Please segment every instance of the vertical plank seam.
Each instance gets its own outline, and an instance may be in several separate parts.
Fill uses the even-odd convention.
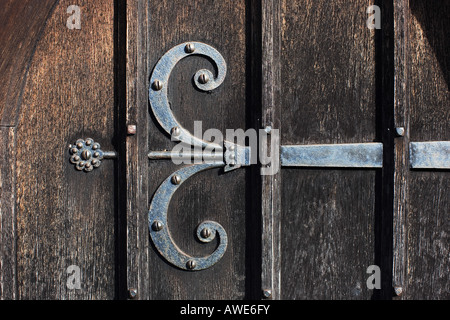
[[[409,53],[409,23],[410,19],[409,0],[404,0],[399,2],[395,2],[395,34],[398,38],[394,40],[398,47],[394,50],[401,57],[395,57],[396,61],[395,80],[395,88],[394,107],[399,109],[395,110],[395,116],[403,117],[400,119],[394,118],[396,128],[403,125],[405,129],[405,135],[396,139],[395,155],[394,182],[394,210],[393,217],[394,231],[393,248],[394,252],[393,257],[392,273],[394,287],[401,287],[404,291],[406,286],[405,279],[407,246],[406,221],[408,206],[407,198],[408,194],[409,158],[409,127],[410,123],[408,78],[409,70],[408,51]]]
[[[279,93],[280,73],[279,58],[279,51],[276,55],[275,49],[280,49],[279,46],[280,1],[264,1],[262,9],[262,88],[262,126],[271,126],[275,129],[280,130],[279,123],[279,116],[280,108],[277,104],[277,96]],[[262,230],[263,236],[262,249],[263,253],[262,268],[262,281],[263,289],[268,289],[269,286],[272,291],[272,299],[281,299],[280,268],[280,256],[281,252],[280,235],[280,199],[279,195],[280,177],[280,172],[274,175],[262,176],[262,213],[263,217]]]

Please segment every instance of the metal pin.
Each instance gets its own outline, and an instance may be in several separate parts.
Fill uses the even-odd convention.
[[[181,133],[181,131],[179,127],[176,127],[172,128],[171,132],[172,136],[176,136],[175,137],[180,135]]]
[[[128,125],[127,128],[127,134],[130,135],[135,135],[136,133],[137,128],[136,125]]]
[[[155,231],[161,231],[163,229],[163,225],[162,222],[161,222],[157,220],[158,221],[154,221],[152,225],[152,229]]]
[[[195,50],[195,45],[191,43],[188,43],[185,47],[185,51],[188,53],[193,53]]]
[[[206,239],[210,237],[212,233],[210,229],[208,228],[204,228],[201,232],[201,234],[202,238]]]
[[[161,90],[163,87],[163,85],[161,81],[157,80],[155,80],[152,85],[153,89],[157,91]]]
[[[198,80],[201,84],[205,84],[209,82],[210,79],[209,78],[208,74],[203,73],[203,74],[200,75],[198,79]]]
[[[181,182],[181,177],[179,175],[176,175],[172,176],[171,182],[176,185],[179,185]]]
[[[399,137],[403,137],[405,133],[405,131],[404,127],[397,127],[396,129],[395,127],[396,135]]]
[[[400,286],[394,286],[394,292],[396,296],[401,296],[403,292],[403,288]]]
[[[267,134],[270,134],[272,130],[272,127],[270,126],[266,126],[264,130]]]
[[[263,297],[267,299],[271,298],[272,296],[272,291],[269,289],[264,289],[263,292]]]
[[[91,158],[92,154],[89,150],[85,149],[87,150],[84,150],[81,154],[81,158],[84,160],[89,160]]]
[[[186,264],[187,268],[191,270],[195,268],[196,266],[196,262],[193,260],[189,260]]]
[[[137,289],[133,288],[132,288],[128,290],[130,300],[131,299],[135,299],[137,296]]]

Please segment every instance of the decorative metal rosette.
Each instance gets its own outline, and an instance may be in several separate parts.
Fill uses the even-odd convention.
[[[91,138],[87,138],[86,140],[81,139],[77,140],[74,145],[69,145],[69,151],[71,155],[70,162],[75,165],[75,168],[80,171],[90,172],[95,168],[99,167],[104,156],[104,152],[100,148],[100,144],[96,142]]]

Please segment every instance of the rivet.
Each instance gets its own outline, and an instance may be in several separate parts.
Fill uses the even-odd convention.
[[[235,149],[235,145],[230,145],[229,149],[230,151],[234,151]]]
[[[136,133],[137,128],[136,125],[128,125],[127,128],[127,134],[131,135],[135,135]]]
[[[179,185],[181,182],[181,177],[178,175],[173,175],[171,179],[171,182],[176,185]]]
[[[155,221],[154,221],[152,225],[152,229],[155,231],[161,231],[163,229],[163,225],[162,222],[161,222],[157,220]]]
[[[162,89],[163,87],[163,85],[161,81],[159,80],[155,80],[152,85],[154,90],[158,91]]]
[[[89,169],[91,166],[91,164],[90,163],[86,163],[85,167]]]
[[[94,152],[93,156],[97,158],[98,156],[99,158],[100,154],[97,150],[97,152]]]
[[[78,142],[77,144],[77,148],[80,149],[83,147],[83,143],[82,142]]]
[[[84,163],[83,161],[79,163],[80,168],[81,167],[84,167],[85,165],[85,161]]]
[[[394,292],[396,296],[401,296],[403,292],[403,288],[400,286],[394,286]]]
[[[185,47],[185,51],[188,53],[193,53],[195,50],[195,45],[191,43],[188,43]]]
[[[137,296],[137,289],[133,288],[132,288],[128,290],[130,300],[131,299],[135,299]]]
[[[72,154],[76,154],[78,151],[78,149],[76,148],[72,148],[71,151]]]
[[[270,134],[272,130],[272,127],[270,126],[266,126],[264,130],[267,134]]]
[[[172,127],[171,134],[174,136],[179,136],[181,133],[181,131],[179,127],[174,127],[173,129]]]
[[[99,148],[99,144],[97,143],[93,145],[92,148],[93,150],[97,150]]]
[[[267,299],[271,298],[272,296],[272,291],[269,289],[264,289],[263,292],[263,297]]]
[[[90,146],[93,142],[93,140],[91,139],[86,139],[85,145],[86,144],[88,146]]]
[[[187,268],[191,270],[195,268],[196,266],[196,262],[193,260],[189,260],[186,264]]]
[[[88,160],[90,159],[92,155],[90,151],[86,149],[87,150],[84,150],[81,154],[82,159],[84,160]]]
[[[210,237],[212,233],[210,229],[208,228],[204,228],[203,230],[202,228],[201,234],[202,238],[206,239]]]
[[[198,79],[198,80],[201,84],[205,84],[209,82],[209,78],[208,74],[203,73],[203,74],[200,75]]]
[[[80,161],[80,158],[77,154],[74,158],[75,161]]]
[[[98,161],[97,159],[93,159],[92,162],[93,165],[95,165],[99,162]]]
[[[396,135],[399,137],[403,137],[405,133],[405,131],[404,127],[396,127],[395,132],[396,130]]]

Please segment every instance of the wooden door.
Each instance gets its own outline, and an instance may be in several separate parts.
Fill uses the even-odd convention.
[[[440,154],[448,158],[449,125],[448,32],[446,25],[450,6],[440,1],[379,1],[381,30],[367,27],[368,9],[374,1],[247,0],[237,1],[174,0],[23,1],[4,1],[0,15],[6,26],[1,30],[0,143],[3,151],[0,157],[0,298],[5,299],[288,299],[399,299],[448,299],[448,167],[412,168],[413,142],[444,141]],[[279,131],[279,139],[258,147],[258,156],[279,142],[281,163],[283,147],[361,145],[376,144],[378,161],[371,167],[331,165],[282,165],[274,174],[261,175],[266,163],[245,163],[237,170],[225,171],[226,162],[188,177],[179,172],[189,166],[150,156],[151,151],[166,154],[178,145],[171,128],[166,128],[151,95],[168,101],[165,116],[169,111],[183,132],[195,132],[195,121],[201,121],[203,131],[214,128],[225,134],[227,129]],[[87,148],[86,138],[94,139],[108,155],[94,170],[79,170],[69,159]],[[205,69],[211,71],[211,83],[224,66],[227,74],[213,90],[202,90],[195,72]],[[166,82],[156,83],[160,59],[170,53],[179,54]],[[199,225],[206,221],[226,231],[205,244]],[[226,240],[225,254],[199,271],[199,263]],[[162,203],[156,200],[166,182],[167,190],[176,192]],[[155,234],[161,230],[165,244],[171,244],[172,252],[162,250]],[[374,279],[370,266],[380,267],[380,284],[373,288]],[[156,220],[152,210],[168,214],[164,221]],[[170,253],[184,257],[180,265],[171,260]],[[71,151],[79,140],[83,139],[81,150]]]
[[[115,166],[114,162],[104,161],[101,168],[88,173],[77,171],[69,161],[68,146],[80,139],[91,138],[100,143],[103,150],[114,150],[117,143],[115,125],[115,92],[114,1],[76,1],[81,13],[81,29],[72,28],[75,11],[69,8],[75,3],[71,1],[2,1],[1,19],[4,23],[1,34],[2,48],[1,132],[2,158],[1,182],[2,186],[1,236],[1,297],[5,299],[112,299],[117,296],[116,275],[117,196]],[[68,284],[70,277],[80,275],[81,286],[78,290],[78,278]]]

